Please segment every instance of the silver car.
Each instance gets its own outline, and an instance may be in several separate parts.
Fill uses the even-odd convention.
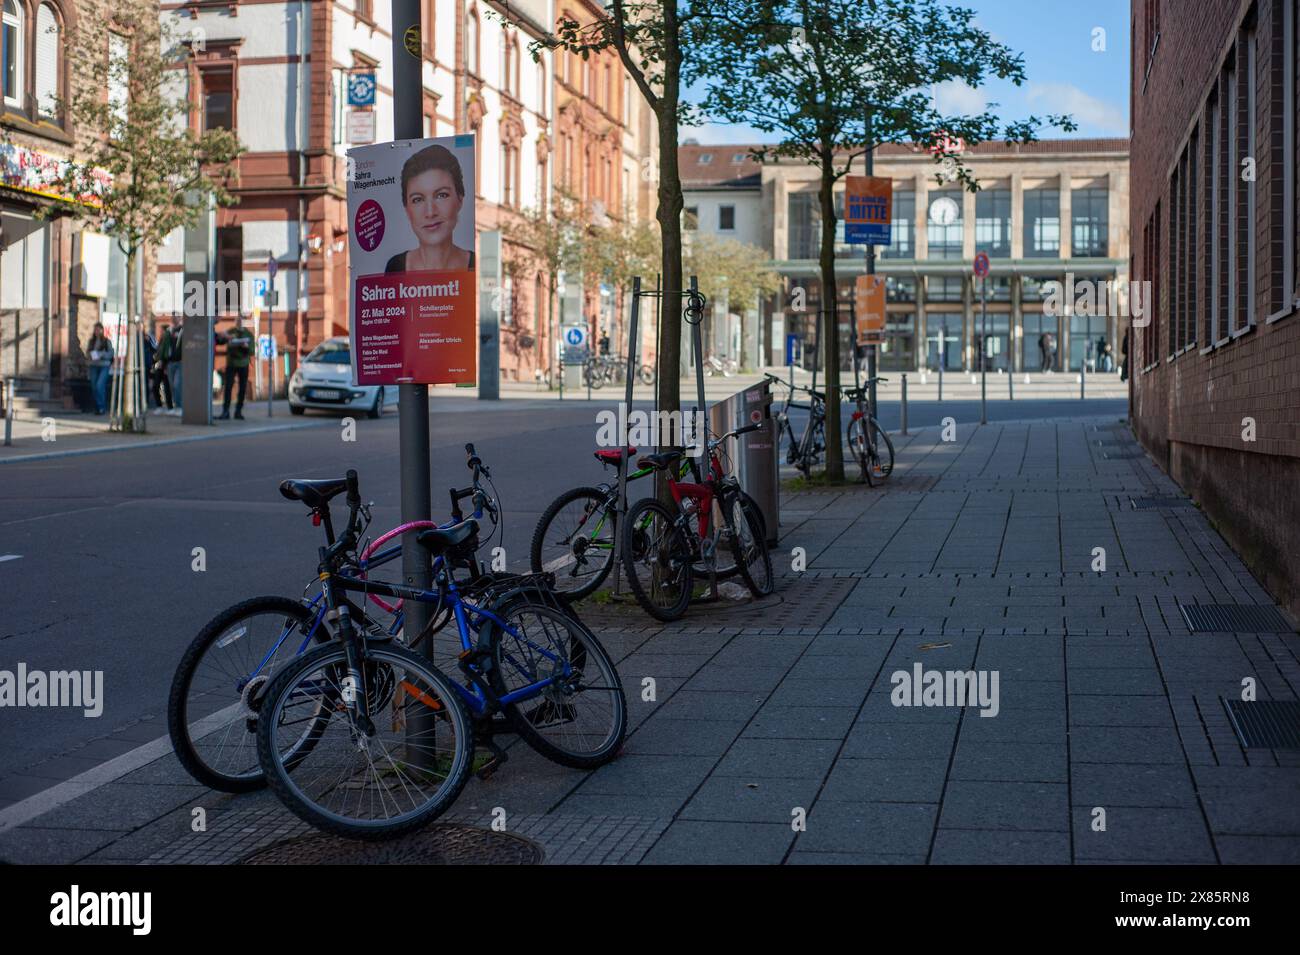
[[[378,418],[384,413],[388,405],[396,403],[398,398],[397,388],[371,385],[353,385],[349,339],[344,336],[325,340],[309,354],[292,376],[289,383],[289,405],[291,413],[301,415],[309,408],[339,411],[363,411],[371,418]]]

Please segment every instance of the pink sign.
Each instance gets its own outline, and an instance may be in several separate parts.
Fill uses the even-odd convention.
[[[385,219],[382,207],[378,202],[372,199],[368,199],[361,203],[356,213],[354,221],[354,231],[359,245],[366,251],[373,251],[382,242],[385,228]]]

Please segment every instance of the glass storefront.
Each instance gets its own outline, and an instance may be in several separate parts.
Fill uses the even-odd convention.
[[[1071,315],[1070,324],[1069,370],[1076,371],[1087,361],[1089,371],[1096,370],[1101,343],[1108,341],[1107,334],[1108,317],[1104,316],[1085,316]],[[1110,343],[1112,347],[1112,357],[1116,356],[1115,343]]]
[[[940,354],[943,353],[943,366],[945,370],[961,370],[963,366],[962,341],[963,331],[963,319],[959,313],[941,313],[929,312],[926,316],[926,367],[931,370],[937,370],[940,365]]]
[[[974,351],[976,358],[975,370],[980,370],[981,355],[986,363],[987,369],[1009,371],[1010,347],[1010,316],[1005,313],[989,313],[983,318],[977,313],[973,318]],[[987,339],[983,332],[987,328]]]
[[[899,312],[889,311],[886,316],[885,340],[881,348],[879,359],[879,368],[883,371],[910,371],[916,369],[916,316],[914,312]]]

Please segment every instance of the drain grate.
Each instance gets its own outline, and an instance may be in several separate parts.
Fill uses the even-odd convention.
[[[1146,497],[1130,498],[1132,509],[1139,510],[1162,508],[1185,507],[1193,506],[1193,502],[1190,498],[1175,496],[1150,496]]]
[[[1253,701],[1225,700],[1224,705],[1231,723],[1243,746],[1247,748],[1300,749],[1300,701]]]
[[[542,863],[544,852],[537,843],[513,834],[473,826],[441,824],[432,826],[399,840],[378,843],[360,842],[329,835],[315,833],[279,842],[246,856],[241,863],[254,865],[457,864],[536,865]]]
[[[1294,629],[1276,607],[1269,605],[1258,605],[1199,604],[1195,605],[1179,605],[1189,629],[1194,633],[1217,632],[1262,633],[1294,633]]]

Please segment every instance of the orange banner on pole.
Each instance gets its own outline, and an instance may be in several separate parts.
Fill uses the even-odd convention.
[[[882,344],[884,340],[886,305],[885,278],[879,275],[861,275],[856,278],[855,289],[855,312],[857,341],[859,345]]]
[[[851,244],[889,245],[892,210],[892,180],[885,177],[847,176],[844,212],[845,242]]]

